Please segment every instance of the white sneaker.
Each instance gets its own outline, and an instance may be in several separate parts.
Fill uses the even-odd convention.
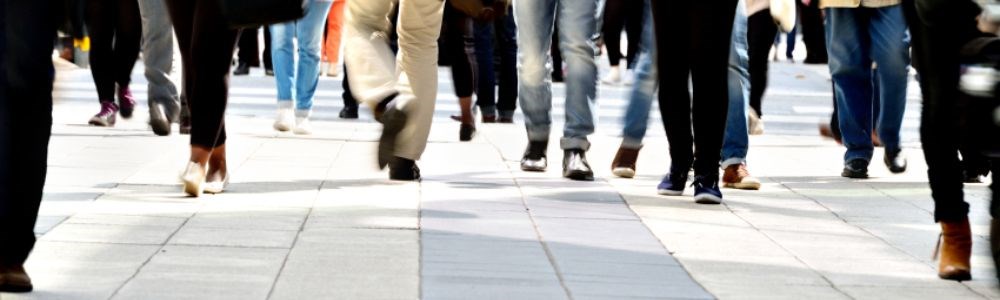
[[[328,64],[330,65],[326,67],[326,76],[331,77],[339,77],[339,73],[340,69],[337,64]]]
[[[276,120],[273,126],[275,130],[285,132],[293,129],[294,123],[294,111],[290,108],[279,108],[278,111]]]
[[[608,74],[601,80],[603,83],[610,84],[619,84],[621,81],[621,75],[620,66],[612,66]]]
[[[296,123],[295,127],[293,131],[295,134],[302,135],[308,135],[312,133],[311,128],[311,126],[308,118],[298,117],[296,119]]]
[[[626,69],[623,76],[622,81],[624,85],[628,86],[632,86],[634,82],[634,73],[632,69]]]
[[[748,133],[751,135],[760,135],[764,134],[764,126],[763,122],[759,117],[755,111],[749,108],[748,113]]]
[[[321,62],[320,67],[320,76],[325,76],[327,75],[327,71],[330,64],[327,62]]]

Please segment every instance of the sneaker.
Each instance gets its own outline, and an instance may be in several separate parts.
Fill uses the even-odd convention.
[[[337,67],[337,63],[330,63],[326,70],[326,76],[331,77],[339,77],[339,73],[341,69],[342,68]]]
[[[623,76],[622,81],[623,85],[628,86],[632,86],[634,83],[634,73],[632,69],[626,69]]]
[[[694,197],[695,202],[699,204],[721,204],[723,200],[721,192],[718,185],[718,177],[717,174],[712,176],[703,176],[701,175],[695,176],[693,187],[695,188]]]
[[[548,141],[531,141],[526,149],[521,161],[520,166],[523,171],[538,172],[544,172],[547,167],[547,159],[546,154]]]
[[[734,164],[725,168],[724,174],[722,179],[724,187],[729,188],[748,190],[759,190],[761,185],[760,181],[756,178],[750,175],[745,164]]]
[[[400,157],[393,157],[389,164],[390,180],[411,181],[418,181],[421,179],[419,167],[415,164],[415,161]]]
[[[616,176],[624,178],[634,178],[636,171],[636,163],[638,154],[640,149],[633,149],[624,147],[620,147],[615,156],[612,163],[612,173]]]
[[[91,125],[105,127],[113,127],[116,122],[116,114],[119,110],[117,105],[110,101],[101,101],[101,111],[91,118],[88,123]]]
[[[611,66],[609,73],[604,77],[601,80],[602,83],[616,85],[621,83],[621,76],[620,66]]]
[[[268,76],[274,76],[274,73],[273,69],[269,68],[265,68],[265,75]]]
[[[587,181],[593,181],[594,179],[593,172],[586,159],[584,150],[580,149],[570,149],[564,151],[563,168],[563,177],[574,180]]]
[[[279,108],[278,111],[275,123],[273,125],[274,129],[278,131],[285,132],[291,130],[294,126],[294,113],[292,108]]]
[[[861,179],[868,178],[868,166],[869,162],[863,159],[852,159],[845,164],[845,167],[842,173],[842,177]]]
[[[339,114],[339,117],[343,119],[358,119],[358,107],[356,106],[344,106],[346,107],[342,108]]]
[[[901,149],[892,150],[886,149],[884,157],[884,162],[889,170],[891,172],[896,174],[905,172],[907,168],[907,160]]]
[[[754,110],[750,109],[748,112],[748,129],[749,127],[748,133],[751,135],[760,135],[764,134],[764,125],[758,114]]]
[[[296,117],[296,124],[293,130],[293,134],[304,135],[308,135],[312,133],[310,123],[308,118],[300,117]]]
[[[118,94],[118,100],[119,112],[123,118],[127,119],[131,118],[135,108],[136,102],[130,91],[128,85],[123,87],[119,87]]]
[[[668,173],[661,181],[661,183],[657,187],[658,195],[677,196],[682,195],[688,178],[686,173],[682,174],[674,175],[672,173]]]

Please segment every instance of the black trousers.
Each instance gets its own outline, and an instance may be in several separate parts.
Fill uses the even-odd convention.
[[[963,199],[963,170],[958,154],[962,142],[961,133],[967,130],[961,125],[963,97],[958,89],[960,76],[960,49],[967,42],[983,35],[977,28],[978,5],[970,0],[904,0],[903,4],[912,38],[914,65],[919,73],[923,99],[921,118],[921,142],[928,168],[929,181],[935,203],[935,221],[957,221],[967,218],[969,206]],[[993,170],[993,201],[991,211],[994,217],[998,216],[997,211],[1000,182],[999,171],[995,163]]]
[[[238,35],[238,30],[230,28],[225,21],[218,1],[180,0],[168,0],[167,5],[177,36],[183,63],[183,86],[188,102],[192,125],[190,142],[192,146],[198,146],[211,149],[224,144],[226,139],[224,116],[228,98],[228,90],[229,68],[232,61]]]
[[[264,36],[264,50],[262,55],[259,50],[258,33],[259,28],[243,28],[238,41],[238,47],[237,58],[239,62],[247,64],[252,67],[259,67],[261,64],[261,54],[263,57],[263,65],[265,69],[273,69],[272,65],[270,49],[270,34],[268,26],[263,26]]]
[[[467,97],[471,97],[475,91],[476,85],[476,78],[478,75],[474,44],[474,37],[473,20],[468,16],[454,8],[450,5],[446,5],[444,9],[444,17],[443,36],[444,40],[442,52],[450,58],[451,66],[451,73],[456,96],[460,98]]]
[[[609,61],[611,66],[617,66],[622,58],[621,50],[621,33],[624,27],[628,40],[626,58],[628,70],[633,68],[636,56],[638,52],[638,44],[641,38],[643,24],[644,0],[606,0],[604,10],[604,15],[602,29],[603,38],[608,54]]]
[[[96,87],[99,100],[106,102],[114,100],[116,84],[123,88],[128,86],[130,82],[130,76],[139,54],[140,49],[142,28],[138,2],[133,0],[88,0],[86,10],[87,30],[91,39],[90,60],[90,67]]]
[[[660,79],[659,106],[670,147],[670,154],[672,163],[671,172],[675,174],[682,173],[686,174],[693,163],[696,176],[718,176],[720,156],[728,109],[728,92],[727,77],[732,28],[737,0],[715,1],[692,1],[654,0],[652,4],[658,58],[657,63]],[[693,88],[693,101],[688,89],[690,77]]]
[[[750,77],[750,94],[749,103],[751,108],[760,116],[762,116],[762,97],[768,85],[768,75],[769,53],[778,32],[777,26],[774,22],[769,9],[765,9],[748,17],[747,31],[748,53],[748,70]]]
[[[0,165],[0,241],[0,265],[19,265],[24,263],[35,243],[34,229],[47,171],[47,154],[52,124],[52,94],[54,71],[51,57],[58,24],[62,21],[60,14],[63,0],[5,0],[0,2]]]
[[[799,23],[802,35],[802,39],[807,51],[807,56],[803,63],[812,64],[824,64],[828,62],[828,55],[826,46],[825,35],[824,22],[821,9],[819,7],[819,1],[813,1],[808,5],[801,4],[801,1],[796,1],[799,9],[799,14],[800,18]]]

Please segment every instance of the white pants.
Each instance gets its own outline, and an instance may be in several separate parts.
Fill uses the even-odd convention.
[[[351,89],[356,99],[372,108],[380,101],[393,94],[399,94],[395,99],[396,107],[407,114],[408,121],[396,142],[396,156],[418,161],[426,146],[437,96],[438,78],[437,70],[438,54],[437,40],[441,29],[444,2],[440,0],[360,0],[348,2],[346,25],[345,61],[349,74]],[[398,3],[399,7],[397,31],[399,50],[398,56],[393,54],[388,43],[391,9]]]

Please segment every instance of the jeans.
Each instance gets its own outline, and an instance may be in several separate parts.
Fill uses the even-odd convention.
[[[559,48],[567,67],[566,77],[565,124],[561,145],[561,149],[581,149],[586,151],[590,145],[586,137],[594,132],[595,116],[597,69],[595,59],[595,47],[592,38],[596,31],[596,18],[597,0],[522,0],[515,3],[515,11],[520,42],[519,73],[519,87],[520,101],[525,118],[529,141],[548,141],[551,128],[552,88],[550,76],[552,68],[549,62],[549,52],[553,35],[559,35]],[[556,21],[561,29],[553,33],[553,25]]]
[[[506,16],[497,19],[493,22],[475,22],[475,50],[479,69],[478,74],[477,104],[483,115],[492,115],[498,112],[503,117],[512,117],[515,110],[518,95],[517,59],[517,27],[514,20],[513,9],[509,8]],[[494,59],[494,49],[500,52],[499,83]],[[499,95],[497,95],[497,84],[499,84]]]
[[[0,0],[0,161],[3,165],[0,169],[0,265],[20,265],[24,263],[35,243],[34,229],[43,192],[47,169],[48,148],[52,125],[52,94],[54,71],[51,56],[58,23],[64,21],[58,16],[64,1],[56,0]]]
[[[309,0],[307,7],[307,13],[303,18],[293,21],[270,25],[272,44],[272,60],[277,88],[277,92],[279,107],[283,102],[290,107],[293,97],[293,87],[297,117],[308,117],[311,111],[313,99],[318,83],[324,25],[332,2]],[[296,66],[294,50],[297,45],[298,61]],[[299,42],[293,46],[293,39]]]
[[[394,94],[395,107],[408,115],[407,124],[399,134],[396,144],[395,156],[418,161],[426,146],[437,96],[438,82],[438,49],[437,40],[440,34],[444,2],[437,0],[361,1],[349,1],[346,23],[345,59],[350,73],[350,85],[355,98],[373,108],[382,100]],[[389,17],[397,1],[399,6],[398,27],[399,60],[393,52],[390,44],[391,24]]]
[[[634,71],[634,83],[631,89],[624,118],[623,137],[622,147],[633,149],[641,148],[643,139],[647,131],[648,119],[654,97],[659,85],[657,71],[654,67],[654,54],[656,50],[653,38],[653,23],[651,10],[646,9],[643,18],[643,28],[638,46],[639,50]],[[650,0],[645,0],[645,7],[650,7]]]
[[[873,126],[873,92],[879,94],[881,112],[878,116],[877,130],[887,152],[900,149],[900,129],[905,108],[909,57],[909,37],[901,5],[880,8],[827,8],[827,43],[829,55],[829,66],[834,84],[841,132],[847,150],[844,156],[845,162],[857,159],[870,161],[874,148],[870,137]],[[873,91],[873,76],[878,82],[879,90]],[[874,74],[871,69],[873,60],[879,65]]]
[[[160,0],[138,0],[142,23],[143,59],[145,66],[145,76],[148,82],[148,102],[149,106],[162,105],[165,109],[166,114],[171,120],[175,120],[180,108],[180,101],[176,85],[172,76],[174,60],[174,37],[171,23],[164,2]]]
[[[747,118],[747,109],[749,105],[749,76],[748,67],[749,63],[748,52],[747,32],[748,18],[745,13],[743,0],[737,7],[732,36],[732,46],[729,58],[728,88],[729,104],[722,151],[722,162],[720,166],[724,169],[731,165],[745,163],[749,145]]]

